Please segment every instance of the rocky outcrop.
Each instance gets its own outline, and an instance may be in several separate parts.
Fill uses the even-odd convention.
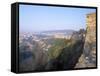
[[[85,68],[92,67],[96,67],[96,13],[91,13],[87,15],[86,20],[87,25],[86,32],[85,42],[84,46],[83,53],[79,59],[78,63],[76,64],[75,68]]]
[[[84,46],[84,38],[85,30],[81,29],[80,31],[74,32],[69,42],[68,41],[66,45],[67,45],[65,48],[61,49],[61,51],[58,57],[54,58],[51,59],[46,66],[46,70],[61,70],[74,69],[74,67],[78,61],[79,58],[83,52],[82,50]]]
[[[39,71],[44,69],[44,66],[47,61],[47,57],[48,58],[46,53],[45,53],[43,49],[42,51],[42,48],[37,42],[33,41],[31,40],[33,39],[30,39],[30,43],[29,45],[29,41],[25,40],[21,43],[19,47],[20,47],[19,52],[19,60],[20,58],[19,62],[20,64],[19,65],[20,71],[30,71],[34,70],[35,71]]]

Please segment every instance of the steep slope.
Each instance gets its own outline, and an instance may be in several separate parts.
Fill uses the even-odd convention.
[[[51,54],[52,58],[50,57],[51,58],[46,66],[46,70],[63,70],[70,69],[74,69],[74,67],[78,61],[79,58],[83,52],[82,50],[84,45],[84,36],[85,30],[81,29],[80,31],[76,32],[74,32],[70,40],[66,40],[62,43],[64,47],[61,48],[63,49],[57,49],[57,48],[52,51],[51,49],[51,52],[48,52]],[[55,56],[52,55],[53,53],[54,55]],[[56,49],[56,54],[55,52]],[[64,43],[65,41],[65,45]],[[56,55],[57,53],[57,57]],[[61,43],[60,44],[61,46]]]

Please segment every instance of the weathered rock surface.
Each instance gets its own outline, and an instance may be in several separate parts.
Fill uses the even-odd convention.
[[[86,19],[87,23],[87,27],[86,32],[85,42],[84,46],[83,53],[79,59],[78,63],[76,64],[75,68],[81,68],[92,67],[96,67],[96,13],[90,13],[92,14],[88,14]]]
[[[22,47],[18,50],[20,50],[19,53],[20,51],[19,56],[20,61],[19,59],[20,63],[19,65],[20,71],[34,71],[32,70],[36,71],[39,71],[44,69],[44,66],[47,61],[47,57],[48,58],[46,53],[44,53],[44,52],[39,44],[34,41],[30,40],[30,44],[28,43],[29,41],[25,40],[23,44],[22,43],[20,47]]]
[[[60,54],[57,58],[51,59],[48,63],[46,67],[46,70],[61,70],[74,69],[74,67],[78,61],[79,58],[83,52],[82,50],[84,46],[84,36],[85,30],[80,30],[80,31],[73,33],[73,34],[69,43],[70,43],[67,47],[63,48]]]

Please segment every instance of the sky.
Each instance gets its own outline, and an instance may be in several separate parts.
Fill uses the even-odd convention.
[[[71,8],[67,7],[60,7],[44,6],[28,5],[20,5],[19,8],[19,24],[20,32],[38,32],[43,31],[58,30],[68,30],[66,29],[73,30],[86,29],[86,14],[92,13],[97,11],[96,10],[92,8],[93,9],[87,8],[79,8],[69,7]]]

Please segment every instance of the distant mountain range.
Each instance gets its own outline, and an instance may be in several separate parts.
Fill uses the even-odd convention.
[[[73,30],[70,30],[64,29],[66,30],[51,30],[47,31],[35,32],[21,32],[21,34],[25,34],[23,33],[27,34],[31,34],[40,35],[45,35],[43,36],[47,35],[50,35],[60,33],[67,35],[69,35],[74,34],[72,33],[77,31]]]
[[[40,33],[60,33],[69,34],[69,35],[73,33],[74,32],[76,31],[74,30],[52,30],[48,31],[44,31]]]

